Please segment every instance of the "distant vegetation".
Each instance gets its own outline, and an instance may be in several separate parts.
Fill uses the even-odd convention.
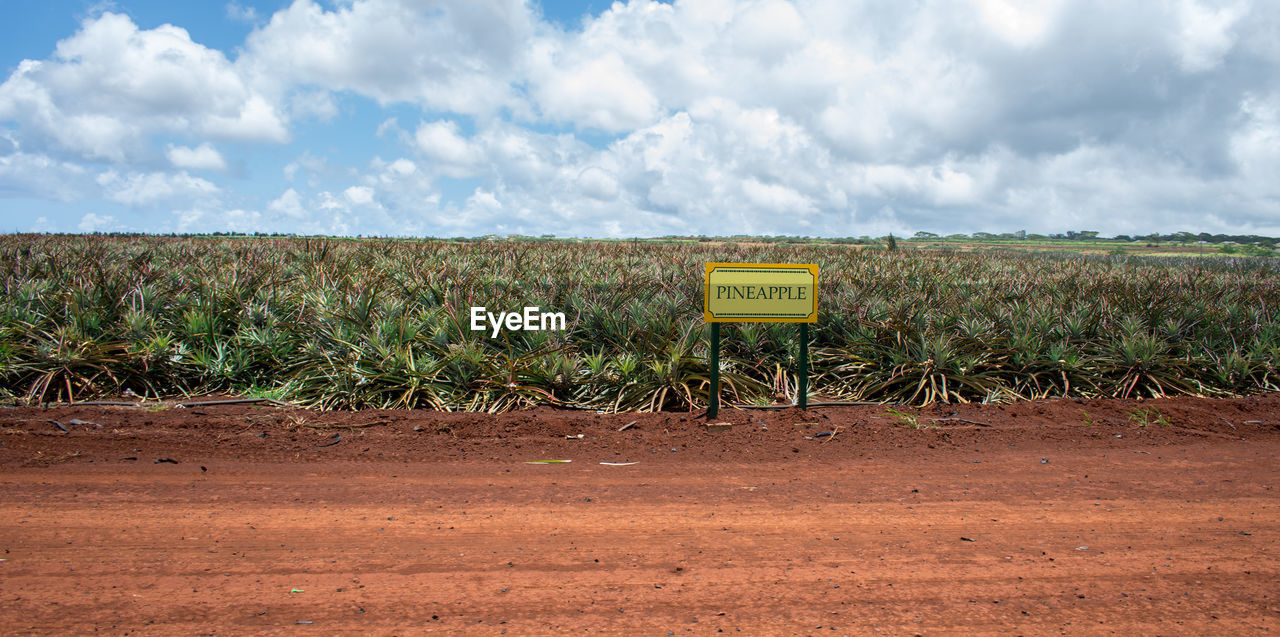
[[[1114,237],[1101,237],[1097,231],[1069,231],[1059,234],[1029,234],[1024,231],[1013,233],[994,234],[982,232],[941,236],[930,232],[917,232],[912,239],[919,241],[1001,241],[1058,242],[1062,241],[1085,242],[1138,243],[1185,245],[1204,243],[1213,244],[1229,243],[1274,246],[1280,239],[1256,235],[1235,235],[1181,232],[1166,234],[1155,233],[1147,235],[1118,235]]]
[[[812,389],[827,398],[916,403],[935,401],[1001,401],[1052,396],[1238,395],[1280,390],[1280,273],[1273,259],[1134,258],[1098,255],[863,249],[814,244],[488,241],[190,238],[0,235],[0,395],[15,401],[82,400],[127,392],[150,397],[220,391],[275,397],[321,407],[411,407],[497,411],[539,403],[612,410],[691,409],[707,402],[706,328],[701,315],[704,261],[819,263],[821,270],[820,317],[812,332]],[[797,328],[787,324],[738,324],[725,327],[723,366],[728,401],[768,403],[781,394],[794,399]],[[515,310],[530,304],[567,314],[567,332],[505,332],[495,339],[469,329],[468,312],[472,305]]]
[[[458,243],[504,241],[539,242],[611,242],[684,243],[721,243],[878,246],[896,249],[898,240],[916,247],[933,247],[989,245],[1016,249],[1020,247],[1055,247],[1070,251],[1101,247],[1121,249],[1137,246],[1147,247],[1190,248],[1214,245],[1217,253],[1240,256],[1275,256],[1275,250],[1280,238],[1255,235],[1238,235],[1180,232],[1165,234],[1100,236],[1098,231],[1073,231],[1044,235],[1022,231],[996,234],[983,232],[942,235],[921,230],[908,238],[889,236],[875,237],[864,235],[853,237],[816,237],[793,235],[754,236],[750,235],[715,236],[697,235],[676,235],[639,239],[594,239],[560,238],[553,234],[530,236],[517,234],[443,238],[437,240]],[[170,238],[214,237],[243,238],[327,238],[302,236],[285,233],[233,233],[215,232],[210,234],[168,234]],[[90,236],[124,237],[157,236],[114,232],[110,233],[94,233]],[[359,236],[347,239],[365,239]]]

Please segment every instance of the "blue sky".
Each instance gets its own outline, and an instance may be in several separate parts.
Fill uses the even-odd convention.
[[[1110,234],[1181,230],[1280,235],[1280,5],[1264,2],[1103,2],[1080,0],[991,0],[882,3],[835,0],[728,0],[535,3],[518,0],[323,0],[208,2],[10,0],[0,36],[0,231],[252,232],[440,236],[519,233],[570,236],[652,236],[670,234],[791,234],[831,236],[967,232],[1098,230]]]

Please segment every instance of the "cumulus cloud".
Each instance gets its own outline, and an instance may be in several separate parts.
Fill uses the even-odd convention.
[[[429,158],[435,161],[440,170],[449,176],[460,177],[470,176],[475,173],[483,156],[483,151],[463,137],[457,124],[451,121],[438,121],[422,123],[415,132],[414,139],[419,151]]]
[[[93,174],[84,167],[72,162],[62,161],[45,155],[16,152],[8,155],[0,155],[0,197],[28,197],[59,201],[74,201],[92,196],[97,190]]]
[[[451,112],[489,115],[517,100],[511,71],[535,25],[530,9],[522,0],[491,0],[479,2],[356,0],[329,10],[313,0],[297,0],[272,16],[268,24],[249,35],[245,54],[237,63],[259,84],[285,93],[293,85],[314,85],[337,91],[353,91],[383,102],[408,102]]]
[[[211,182],[184,172],[173,174],[155,172],[151,173],[131,173],[123,176],[114,171],[107,171],[97,177],[97,181],[102,187],[106,199],[130,206],[141,207],[178,199],[185,201],[207,198],[218,193],[220,189]]]
[[[300,195],[295,189],[290,188],[285,191],[277,198],[268,204],[268,210],[279,215],[296,219],[304,218],[308,212],[303,208]]]
[[[367,205],[373,202],[374,196],[374,192],[372,188],[365,186],[353,186],[344,190],[344,196],[349,202],[355,205]]]
[[[411,175],[417,171],[417,167],[415,163],[405,158],[399,158],[392,162],[388,167],[389,172],[396,175],[405,176]]]
[[[658,102],[645,83],[633,74],[618,55],[607,54],[602,57],[591,57],[570,61],[559,60],[554,56],[544,61],[541,74],[537,77],[535,94],[543,113],[550,119],[563,122],[572,122],[582,128],[595,128],[611,132],[627,130],[650,122],[657,112]]]
[[[616,177],[609,172],[594,166],[589,166],[579,173],[576,182],[584,195],[602,201],[608,201],[614,199],[618,196],[619,189]]]
[[[15,134],[27,146],[61,151],[80,158],[121,163],[144,156],[152,136],[159,134],[186,134],[218,139],[280,142],[289,138],[285,123],[275,107],[263,96],[253,90],[222,53],[193,42],[185,29],[168,24],[142,31],[126,16],[108,12],[86,20],[76,34],[58,43],[51,60],[24,60],[0,87],[0,120],[17,123]]]
[[[74,199],[90,193],[134,207],[167,204],[199,223],[224,200],[238,222],[328,232],[467,234],[494,232],[623,235],[765,233],[845,235],[912,232],[1096,229],[1111,234],[1175,229],[1280,233],[1280,192],[1273,184],[1280,165],[1280,5],[1253,0],[1102,3],[1095,0],[977,0],[973,2],[855,3],[832,0],[619,1],[570,29],[541,20],[536,4],[519,0],[296,0],[271,16],[250,16],[234,2],[226,10],[257,25],[233,58],[195,42],[177,25],[143,29],[111,12],[89,19],[47,59],[22,61],[0,88],[0,195]],[[343,137],[368,136],[367,155],[344,157],[324,147],[290,149],[291,161],[258,190],[281,193],[258,202],[235,194],[222,175],[191,176],[187,171],[227,171],[221,149],[247,143],[293,140],[292,127],[349,126],[348,99],[386,107]]]
[[[332,94],[327,91],[320,90],[318,91],[301,91],[293,94],[290,100],[290,112],[296,118],[309,118],[324,122],[332,120],[338,113],[338,107]]]
[[[176,167],[182,169],[207,170],[225,170],[226,162],[220,153],[209,144],[202,144],[194,148],[170,145],[167,154],[169,161]]]
[[[88,232],[107,231],[117,229],[116,224],[116,220],[113,216],[107,215],[100,215],[93,213],[88,213],[83,215],[77,227],[81,232]]]
[[[1047,33],[1055,24],[1058,12],[1063,4],[1063,0],[979,0],[977,4],[981,21],[988,29],[1008,43],[1018,47],[1026,47],[1042,42]]]
[[[1275,177],[1280,174],[1280,92],[1260,96],[1250,95],[1241,103],[1240,113],[1243,123],[1232,135],[1229,142],[1231,158],[1237,167],[1237,181],[1234,195],[1243,203],[1250,203],[1254,214],[1268,211],[1268,207],[1258,203],[1280,199],[1280,183]],[[1274,216],[1264,215],[1273,221]]]
[[[1176,46],[1182,68],[1191,72],[1199,72],[1211,69],[1219,64],[1235,43],[1234,26],[1245,13],[1246,7],[1241,4],[1222,6],[1218,3],[1203,5],[1196,0],[1182,0],[1178,5],[1178,29],[1175,35]]]

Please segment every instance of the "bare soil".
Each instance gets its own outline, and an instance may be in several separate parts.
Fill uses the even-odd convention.
[[[677,413],[605,415],[548,409],[498,415],[394,411],[330,412],[242,405],[163,409],[92,406],[0,409],[0,623],[6,633],[277,634],[777,634],[1256,634],[1280,631],[1280,395],[1228,400],[1044,401],[1003,406],[945,405],[893,414],[879,406],[721,412],[730,427],[710,432],[703,417]]]

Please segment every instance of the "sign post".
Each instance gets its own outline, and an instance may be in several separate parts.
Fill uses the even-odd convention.
[[[787,322],[800,323],[799,365],[797,403],[800,408],[807,409],[809,324],[817,321],[818,265],[812,264],[706,263],[704,284],[704,320],[711,324],[710,379],[710,395],[708,405],[708,418],[716,418],[719,406],[719,353],[720,345],[719,322]]]
[[[713,418],[718,413],[719,403],[719,361],[720,339],[720,322],[711,322],[710,366],[711,370],[710,377],[710,393],[708,407],[708,415]]]
[[[808,350],[809,332],[807,323],[800,324],[800,340],[798,356],[798,362],[799,363],[797,401],[800,409],[807,409],[808,379]]]

